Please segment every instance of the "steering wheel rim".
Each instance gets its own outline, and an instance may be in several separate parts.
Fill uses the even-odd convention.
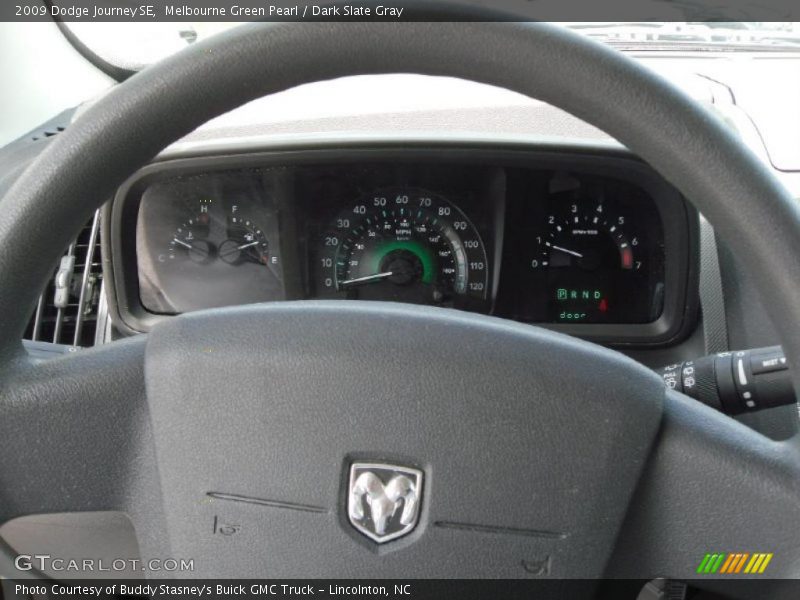
[[[123,442],[127,455],[154,457],[151,409],[144,400],[133,409],[123,409],[128,395],[146,398],[143,369],[144,342],[136,339],[45,365],[33,366],[26,357],[19,341],[39,290],[69,237],[127,176],[164,147],[211,118],[255,98],[304,83],[346,75],[399,72],[454,76],[509,88],[560,107],[612,135],[644,159],[697,205],[749,270],[759,288],[774,291],[766,307],[778,327],[789,363],[796,364],[800,355],[800,304],[792,301],[800,281],[800,263],[787,254],[774,254],[774,247],[800,248],[800,210],[773,176],[718,119],[663,80],[611,49],[546,24],[492,23],[411,23],[249,24],[189,48],[129,79],[88,109],[41,154],[0,201],[0,242],[7,250],[0,258],[0,362],[0,415],[6,416],[2,449],[9,454],[21,438],[12,430],[33,416],[45,397],[70,398],[69,406],[87,414],[100,426],[108,409],[97,395],[111,395],[113,408],[131,411],[127,423],[138,422],[143,435]],[[639,533],[621,536],[618,558],[647,546],[658,558],[664,558],[641,533],[654,530],[652,511],[673,496],[672,483],[699,476],[677,444],[677,440],[701,454],[708,468],[732,467],[741,488],[768,483],[783,511],[796,515],[799,503],[797,439],[782,443],[771,442],[721,416],[668,393],[658,443],[649,460],[637,497],[650,499],[645,507],[635,505],[627,518]],[[796,574],[797,543],[783,536],[776,543],[790,555],[774,563],[776,571],[786,576]],[[683,557],[661,561],[668,574],[680,576],[691,572],[690,559]],[[3,482],[32,482],[31,474],[8,464],[0,470]],[[25,489],[5,492],[10,508],[0,520],[16,516]],[[757,527],[768,521],[755,519],[742,539],[758,539]],[[110,506],[125,505],[118,490],[107,490]],[[191,318],[165,330],[163,340],[172,339]],[[152,502],[150,518],[168,520]],[[121,457],[113,466],[121,472],[130,467]],[[738,452],[741,465],[732,464],[730,452]],[[748,474],[755,464],[765,472],[759,475]],[[155,490],[165,483],[150,479]],[[651,495],[660,488],[662,502]],[[311,307],[325,313],[329,306]]]

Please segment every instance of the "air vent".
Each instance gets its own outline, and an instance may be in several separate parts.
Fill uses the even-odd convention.
[[[46,128],[35,133],[32,137],[32,141],[36,141],[52,137],[66,130],[66,128],[62,126],[58,126],[50,128]]]
[[[65,252],[50,281],[41,295],[25,335],[25,339],[79,347],[93,346],[95,342],[98,309],[102,280],[102,262],[99,233],[100,215],[98,210],[92,219],[81,231]]]

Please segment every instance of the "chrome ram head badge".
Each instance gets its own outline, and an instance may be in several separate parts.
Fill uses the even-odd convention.
[[[348,514],[351,524],[361,533],[378,543],[384,543],[407,534],[414,528],[418,520],[422,488],[423,473],[416,469],[386,464],[362,463],[351,464],[348,492]]]

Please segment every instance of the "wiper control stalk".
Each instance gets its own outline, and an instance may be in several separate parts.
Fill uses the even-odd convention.
[[[729,415],[735,415],[795,403],[796,399],[786,358],[780,346],[721,353],[667,366],[657,370],[664,380],[666,385]]]

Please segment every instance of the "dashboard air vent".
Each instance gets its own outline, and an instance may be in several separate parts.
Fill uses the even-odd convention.
[[[95,341],[98,308],[102,279],[102,262],[99,231],[100,211],[96,211],[94,217],[81,231],[65,252],[55,270],[54,275],[40,296],[38,303],[25,334],[25,339],[79,347],[93,346]]]
[[[65,131],[66,127],[62,126],[54,126],[56,127],[45,128],[39,131],[31,137],[32,141],[36,141],[52,137],[64,131]]]

